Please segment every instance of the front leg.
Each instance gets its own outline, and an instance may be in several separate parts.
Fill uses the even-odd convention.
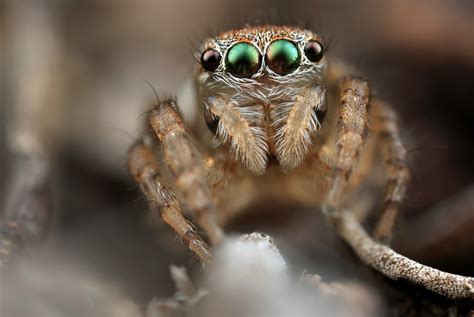
[[[339,216],[339,210],[344,190],[347,184],[353,170],[358,161],[361,149],[365,144],[368,126],[369,88],[367,82],[354,78],[347,78],[343,80],[340,88],[341,94],[341,106],[338,120],[336,128],[336,133],[335,148],[328,144],[324,145],[321,149],[319,155],[322,161],[332,169],[328,192],[325,200],[323,204],[323,212],[331,221],[336,221]]]
[[[201,155],[191,141],[184,128],[184,123],[178,112],[174,101],[170,100],[162,102],[149,113],[148,120],[150,125],[163,146],[164,161],[170,169],[175,179],[176,185],[182,194],[190,211],[197,219],[198,224],[207,234],[211,242],[215,244],[220,242],[223,237],[223,232],[216,222],[216,210],[209,190],[206,181],[207,172]]]
[[[131,149],[128,154],[128,167],[130,173],[138,184],[149,202],[152,211],[158,211],[161,218],[167,224],[174,229],[178,236],[188,243],[189,249],[193,251],[200,259],[204,263],[210,263],[212,260],[212,253],[208,245],[202,239],[190,223],[186,220],[182,214],[180,205],[172,191],[160,183],[160,169],[153,150],[142,142],[138,142]]]

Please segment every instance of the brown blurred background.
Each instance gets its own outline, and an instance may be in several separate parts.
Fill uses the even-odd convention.
[[[125,164],[127,149],[142,131],[143,117],[139,116],[152,105],[155,96],[143,79],[152,83],[160,95],[176,95],[192,76],[193,52],[203,39],[225,29],[249,23],[281,23],[301,25],[322,33],[332,44],[327,54],[352,64],[375,87],[376,93],[390,102],[400,113],[403,135],[409,151],[413,177],[394,242],[396,250],[426,264],[460,274],[474,275],[474,208],[473,204],[474,156],[473,145],[474,89],[474,3],[469,1],[194,1],[7,1],[0,4],[1,25],[0,176],[2,206],[8,199],[9,183],[15,158],[11,150],[17,135],[25,131],[43,140],[52,164],[54,207],[53,231],[46,239],[16,256],[4,275],[1,286],[0,311],[1,316],[50,315],[101,315],[103,303],[121,303],[109,305],[124,315],[153,298],[172,295],[173,288],[168,272],[169,263],[189,264],[190,255],[164,226],[156,233],[145,223],[146,202],[128,177]],[[359,276],[357,262],[328,229],[307,233],[319,243],[312,243],[293,233],[301,228],[296,220],[279,231],[257,217],[235,226],[244,230],[257,229],[280,233],[277,241],[296,269],[335,266],[327,278],[343,275]],[[404,300],[388,300],[395,308]],[[454,304],[442,301],[440,310]],[[200,270],[196,261],[187,267]],[[439,204],[451,201],[448,207]],[[341,251],[348,257],[341,260]],[[320,251],[322,245],[330,250]]]

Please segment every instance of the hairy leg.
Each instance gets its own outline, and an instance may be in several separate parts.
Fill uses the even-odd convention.
[[[185,130],[183,121],[176,109],[175,102],[171,100],[163,101],[152,110],[148,117],[149,124],[162,144],[165,164],[169,167],[175,179],[176,186],[184,198],[184,202],[191,212],[196,218],[198,223],[208,236],[211,242],[215,244],[220,242],[223,237],[223,232],[216,222],[216,213],[215,206],[206,181],[207,172],[203,159],[201,155],[192,143]]]
[[[326,200],[323,206],[323,211],[340,237],[349,244],[362,261],[391,279],[405,279],[413,283],[418,284],[436,293],[452,298],[474,298],[474,278],[447,273],[421,264],[407,258],[371,238],[360,224],[352,211],[342,211],[340,205],[344,188],[351,173],[358,160],[360,149],[364,144],[364,137],[367,125],[368,88],[366,83],[352,79],[345,79],[341,86],[341,107],[336,136],[336,150],[330,151],[330,146],[322,146],[320,158],[332,168],[332,176]],[[388,234],[393,224],[394,216],[393,208],[394,202],[399,203],[403,198],[405,185],[408,178],[408,173],[405,162],[405,152],[400,140],[394,114],[389,108],[379,105],[381,117],[378,121],[382,147],[385,159],[385,166],[389,179],[386,191],[386,203],[380,226],[390,227],[389,231],[381,231]]]
[[[339,215],[340,204],[343,198],[343,194],[349,178],[354,169],[357,164],[361,149],[364,145],[368,128],[368,122],[369,88],[367,82],[354,78],[345,78],[340,87],[340,96],[341,104],[338,121],[336,127],[336,132],[335,147],[331,144],[326,144],[320,149],[319,157],[325,164],[331,168],[331,173],[328,191],[325,201],[323,203],[323,213],[331,220],[336,221]]]
[[[401,141],[397,115],[389,106],[378,101],[373,103],[376,114],[376,121],[374,129],[379,136],[379,140],[384,162],[384,166],[388,180],[387,182],[384,206],[379,220],[374,231],[374,237],[379,240],[387,242],[390,238],[397,215],[399,207],[405,197],[407,183],[410,178],[410,174],[406,160],[406,150]]]
[[[197,255],[203,263],[210,263],[212,260],[212,254],[210,249],[207,245],[196,232],[191,224],[186,220],[182,214],[180,206],[173,193],[167,188],[162,185],[159,180],[159,165],[151,148],[141,142],[134,145],[129,152],[128,157],[128,168],[135,181],[139,184],[142,191],[147,198],[152,210],[157,211],[164,222],[174,229],[179,236],[188,243],[189,248]]]

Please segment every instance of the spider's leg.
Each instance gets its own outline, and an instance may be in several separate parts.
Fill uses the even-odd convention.
[[[147,198],[152,210],[158,211],[161,218],[166,223],[175,230],[178,235],[188,243],[190,249],[197,254],[203,263],[210,263],[212,260],[212,253],[210,249],[194,229],[192,225],[186,220],[182,214],[179,203],[171,190],[162,185],[159,180],[159,165],[152,149],[141,142],[139,142],[132,147],[128,155],[128,168],[135,181],[139,184],[141,189]]]
[[[334,151],[330,151],[330,144],[323,146],[320,151],[320,158],[332,168],[332,176],[326,199],[323,205],[323,212],[335,229],[340,237],[347,242],[362,261],[391,279],[404,279],[437,293],[452,298],[474,298],[474,278],[447,273],[421,264],[397,253],[389,247],[378,242],[369,236],[351,211],[342,211],[340,206],[345,187],[356,163],[360,153],[360,148],[364,145],[365,135],[368,126],[367,122],[369,91],[367,84],[360,80],[348,78],[344,80],[341,87],[341,106],[336,135],[336,146]],[[386,167],[389,178],[386,197],[396,200],[401,198],[408,175],[404,161],[404,155],[403,147],[399,147],[399,137],[394,118],[387,110],[381,110],[382,117],[380,130],[387,158]],[[386,210],[382,217],[390,218]],[[394,173],[390,174],[393,167]],[[392,140],[383,140],[387,138]]]
[[[161,142],[163,147],[164,162],[170,169],[175,179],[176,186],[182,195],[189,210],[196,218],[198,223],[208,236],[211,242],[215,244],[220,242],[223,237],[222,229],[217,225],[216,218],[216,211],[214,203],[206,181],[207,171],[202,156],[192,143],[184,127],[184,123],[176,108],[174,101],[169,100],[160,102],[149,114],[148,119],[150,125]]]
[[[357,164],[361,149],[365,144],[368,127],[369,88],[367,82],[354,78],[345,78],[340,87],[340,96],[341,104],[338,121],[336,127],[336,133],[335,148],[331,144],[327,144],[322,147],[319,154],[320,158],[332,169],[329,184],[327,195],[323,204],[323,213],[332,221],[338,221],[340,205],[345,188],[351,175]]]
[[[377,114],[375,120],[375,129],[379,136],[379,140],[384,162],[384,166],[388,180],[386,187],[385,201],[382,213],[374,231],[374,237],[379,240],[386,241],[390,239],[392,231],[397,215],[399,206],[405,197],[407,183],[410,178],[410,174],[406,160],[406,150],[401,141],[397,117],[396,113],[387,105],[377,101],[373,105]]]

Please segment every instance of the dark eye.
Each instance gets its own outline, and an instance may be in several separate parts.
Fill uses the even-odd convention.
[[[201,64],[205,70],[210,71],[215,71],[218,67],[220,63],[221,59],[221,57],[220,53],[215,50],[211,49],[207,49],[209,50],[204,51],[202,55],[201,56]]]
[[[227,54],[226,59],[226,67],[227,71],[236,77],[243,78],[249,78],[259,70],[261,62],[261,57],[257,49],[254,45],[245,42],[241,42],[234,45],[230,48]]]
[[[323,47],[318,41],[311,41],[306,44],[306,45],[304,50],[305,54],[310,61],[313,62],[319,62],[322,58],[324,54]]]
[[[294,43],[288,40],[282,40],[277,40],[271,43],[268,47],[266,54],[266,62],[269,67],[276,73],[280,75],[285,75],[290,73],[294,71],[299,67],[301,58],[299,49],[297,47]]]

